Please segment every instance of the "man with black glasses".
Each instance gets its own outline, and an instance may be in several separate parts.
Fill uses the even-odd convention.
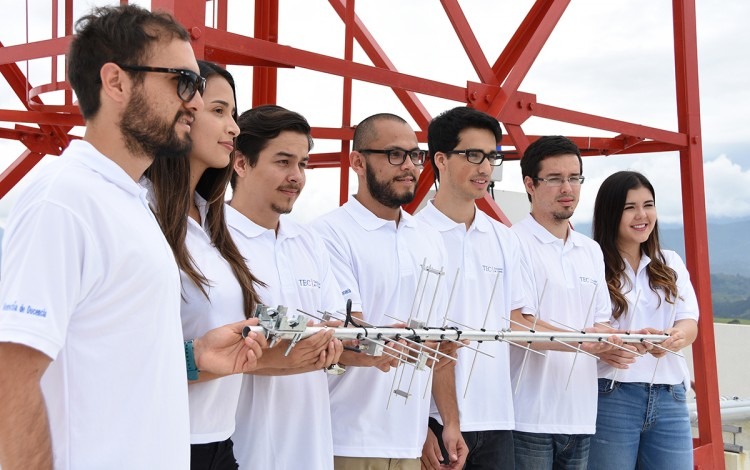
[[[430,314],[430,301],[414,302],[422,272],[420,266],[425,263],[439,270],[444,265],[445,249],[438,233],[404,211],[400,206],[413,200],[426,151],[419,149],[415,133],[403,119],[391,114],[377,114],[362,121],[355,130],[349,164],[358,176],[358,191],[346,204],[314,222],[313,227],[323,238],[330,254],[333,270],[345,298],[351,299],[356,316],[373,325],[392,324],[395,318],[405,321],[409,318],[426,321]],[[329,384],[336,470],[377,469],[419,470],[419,458],[426,434],[430,399],[425,392],[430,372],[403,366],[383,372],[372,367],[372,359],[364,354],[345,350],[340,361],[348,366],[347,374],[331,378]],[[453,367],[435,367],[432,385],[433,396],[446,427],[442,436],[449,450],[452,468],[462,468],[466,449],[461,438],[456,404]],[[445,310],[445,290],[440,288],[431,323],[437,323]],[[425,276],[427,299],[435,289],[436,276]],[[405,380],[397,380],[405,367]],[[450,362],[444,359],[440,365]]]
[[[153,215],[138,180],[155,159],[185,158],[191,148],[190,125],[203,104],[200,94],[204,85],[186,31],[167,14],[151,13],[138,6],[100,7],[78,21],[68,56],[69,79],[87,125],[83,140],[73,140],[59,159],[41,169],[14,207],[3,239],[2,281],[0,291],[0,464],[4,470],[20,469],[189,468],[189,431],[186,366],[223,375],[253,370],[261,351],[256,339],[242,340],[241,330],[249,321],[215,329],[187,344],[183,342],[180,319],[180,278],[174,257]]]
[[[547,328],[578,330],[592,328],[596,322],[606,322],[611,312],[602,252],[597,243],[570,228],[569,221],[578,203],[581,185],[584,181],[580,151],[573,142],[563,136],[543,136],[531,144],[524,153],[521,163],[523,182],[532,206],[529,216],[511,227],[520,239],[531,278],[527,306],[524,310],[526,324]],[[516,427],[514,433],[516,467],[520,468],[547,469],[585,469],[587,465],[590,439],[595,431],[597,396],[597,376],[596,359],[571,349],[549,350],[544,357],[515,349],[510,350],[513,379]],[[604,343],[582,343],[579,349],[592,354],[602,353],[611,348]]]
[[[493,169],[503,163],[503,157],[497,148],[502,136],[498,121],[485,113],[466,107],[458,107],[447,111],[434,118],[428,127],[428,142],[432,166],[439,185],[436,195],[415,217],[439,231],[449,251],[446,264],[447,284],[444,288],[454,293],[448,318],[458,323],[448,323],[463,328],[498,330],[510,328],[511,313],[519,316],[524,303],[525,284],[521,265],[519,241],[509,228],[494,220],[477,208],[475,201],[487,194]],[[465,468],[498,469],[515,468],[512,430],[515,424],[510,377],[508,343],[495,341],[481,344],[481,354],[466,348],[459,350],[455,374],[463,437],[469,450]],[[439,469],[442,421],[437,413],[432,413],[430,429],[436,431],[437,441],[431,431],[422,456],[423,468]]]

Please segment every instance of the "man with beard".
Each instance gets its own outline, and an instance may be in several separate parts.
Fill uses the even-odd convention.
[[[370,324],[379,325],[391,323],[393,317],[426,321],[430,313],[431,301],[415,302],[423,263],[439,269],[445,264],[445,249],[438,233],[402,210],[400,206],[412,200],[426,152],[419,149],[415,133],[403,119],[391,114],[377,114],[362,121],[355,130],[349,164],[358,177],[358,191],[346,204],[314,222],[313,226],[323,237],[331,257],[334,272],[345,297],[352,300],[355,316]],[[361,469],[419,469],[421,451],[425,440],[430,402],[426,389],[430,373],[403,366],[383,372],[372,367],[350,367],[365,363],[366,354],[344,351],[341,362],[351,365],[343,376],[331,378],[329,382],[335,463],[336,470]],[[450,367],[435,367],[432,393],[445,425],[443,436],[453,468],[462,468],[466,450],[460,433],[455,393],[454,369]],[[436,325],[446,308],[439,300],[429,320]],[[434,292],[436,277],[425,275],[427,298]],[[394,393],[394,387],[409,395],[408,399]],[[445,291],[439,290],[436,297],[445,301]]]
[[[312,143],[309,124],[303,116],[275,105],[265,105],[243,112],[238,121],[240,132],[236,140],[236,151],[231,185],[233,190],[231,205],[226,208],[227,221],[233,238],[252,271],[265,285],[256,287],[261,303],[273,307],[283,305],[293,317],[304,311],[319,317],[319,311],[334,311],[344,308],[344,302],[331,269],[329,258],[321,239],[283,214],[289,213],[305,185],[305,171]],[[256,372],[244,376],[236,414],[236,425],[232,439],[239,468],[287,469],[304,468],[327,470],[334,468],[327,380],[323,370],[338,360],[343,349],[341,341],[333,338],[330,332],[321,332],[302,340],[285,356],[289,341],[281,341],[266,351]],[[294,427],[285,419],[278,419],[279,411],[294,420]]]
[[[532,143],[525,151],[521,163],[524,185],[531,203],[531,211],[528,217],[511,227],[520,239],[531,278],[527,323],[541,325],[578,330],[591,327],[597,322],[606,322],[611,311],[601,249],[592,239],[570,229],[569,222],[579,200],[581,185],[584,181],[580,151],[574,143],[562,136],[544,136]],[[513,379],[516,429],[513,433],[516,468],[550,469],[554,468],[586,469],[590,438],[595,431],[597,396],[597,376],[596,359],[584,355],[562,350],[546,350],[546,356],[533,355],[514,348],[510,350]],[[603,343],[583,343],[581,349],[596,354],[610,349]]]
[[[180,279],[174,257],[148,205],[145,190],[137,182],[155,158],[185,158],[191,147],[189,133],[194,114],[204,106],[199,92],[204,85],[186,31],[168,15],[130,6],[98,8],[78,21],[68,56],[69,79],[87,125],[83,140],[74,140],[57,160],[41,169],[17,202],[10,217],[3,242],[2,281],[0,288],[0,463],[3,469],[189,468],[189,431],[186,364],[222,375],[252,370],[261,351],[257,341],[241,339],[242,322],[213,330],[189,343],[183,343],[179,313]]]

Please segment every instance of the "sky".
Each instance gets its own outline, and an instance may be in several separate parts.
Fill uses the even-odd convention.
[[[519,90],[536,94],[538,102],[670,130],[677,129],[670,2],[647,0],[577,0],[571,3]],[[709,0],[696,0],[702,133],[707,214],[709,219],[723,221],[750,217],[750,86],[750,60],[743,51],[750,49],[750,32],[742,20],[750,16],[750,1],[724,0],[719,8]],[[435,0],[357,0],[356,5],[359,16],[400,71],[462,86],[468,81],[478,81],[439,2]],[[678,157],[676,153],[584,158],[585,183],[573,222],[589,222],[598,185],[613,171],[631,169],[643,172],[655,186],[660,220],[678,224],[682,219]],[[280,43],[337,57],[343,57],[344,26],[326,0],[280,0]],[[314,126],[328,127],[341,125],[342,79],[303,69],[279,71],[278,104],[304,114]],[[534,2],[527,0],[468,0],[460,3],[484,51],[493,62]],[[5,9],[0,18],[0,42],[6,45],[50,38],[50,0],[29,0]],[[308,170],[308,182],[291,215],[306,222],[336,207],[338,203],[338,170]],[[391,112],[412,120],[389,89],[362,82],[354,82],[353,123],[377,112]],[[550,134],[604,136],[611,134],[541,119],[531,119],[522,127],[527,134]],[[230,0],[229,30],[252,35],[252,1]],[[243,111],[251,107],[251,76],[249,67],[229,66],[238,84],[238,110]],[[506,162],[497,190],[524,191],[517,162]],[[50,82],[48,60],[17,64],[31,76],[34,85]],[[0,140],[0,170],[10,164],[25,148],[16,142]],[[432,115],[462,104],[427,96],[419,96]],[[0,78],[0,109],[21,109],[21,104]],[[0,227],[23,184],[0,201]],[[74,14],[76,18],[92,6],[117,2],[76,0]],[[316,140],[314,151],[335,151],[341,144],[337,142]],[[355,60],[370,64],[363,52],[355,46]],[[207,22],[211,25],[213,3],[209,1]],[[56,97],[53,93],[43,99],[54,104]],[[350,193],[356,190],[355,177],[351,177]],[[26,28],[26,3],[31,14]],[[142,5],[150,8],[150,1],[138,1]]]

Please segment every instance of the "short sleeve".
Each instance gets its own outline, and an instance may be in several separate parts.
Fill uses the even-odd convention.
[[[362,303],[357,281],[354,271],[354,261],[351,255],[351,248],[346,241],[340,238],[328,221],[318,220],[311,225],[311,229],[322,239],[330,258],[331,268],[344,300],[352,299],[352,310],[362,312]]]
[[[685,264],[679,255],[672,251],[664,251],[667,264],[677,273],[677,283],[678,297],[675,309],[675,321],[686,319],[692,319],[697,321],[699,316],[699,311],[697,299],[694,289],[690,280],[690,276]]]
[[[54,360],[65,342],[68,327],[79,299],[85,296],[88,282],[84,274],[89,258],[95,257],[96,251],[89,231],[72,211],[53,202],[41,200],[13,215],[3,239],[2,280],[0,284],[0,341],[20,343],[38,350]]]

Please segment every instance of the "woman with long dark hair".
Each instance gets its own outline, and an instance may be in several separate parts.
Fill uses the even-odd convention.
[[[224,207],[225,191],[231,175],[235,138],[238,134],[235,87],[232,76],[224,69],[212,63],[199,61],[200,73],[207,80],[203,95],[204,109],[196,114],[191,124],[192,149],[188,159],[168,158],[157,160],[146,173],[154,211],[179,265],[182,283],[181,314],[187,357],[191,340],[216,327],[249,318],[259,300],[253,284],[259,282],[251,273],[231,237],[225,222]],[[220,470],[237,468],[230,437],[234,431],[236,410],[242,381],[241,374],[219,377],[197,371],[188,358],[191,449],[191,469],[211,469]]]
[[[684,358],[661,348],[675,352],[693,343],[697,335],[698,304],[685,265],[675,252],[661,249],[659,241],[654,188],[644,175],[631,171],[620,171],[608,177],[600,187],[595,203],[593,225],[593,237],[600,245],[604,255],[606,279],[612,305],[611,327],[623,330],[643,330],[666,333],[670,337],[658,347],[650,347],[650,353],[638,358],[626,369],[617,370],[600,360],[598,365],[599,387],[596,433],[591,442],[589,468],[595,470],[609,468],[626,469],[643,468],[692,469],[692,436],[686,401],[686,388],[689,384],[689,374]]]

